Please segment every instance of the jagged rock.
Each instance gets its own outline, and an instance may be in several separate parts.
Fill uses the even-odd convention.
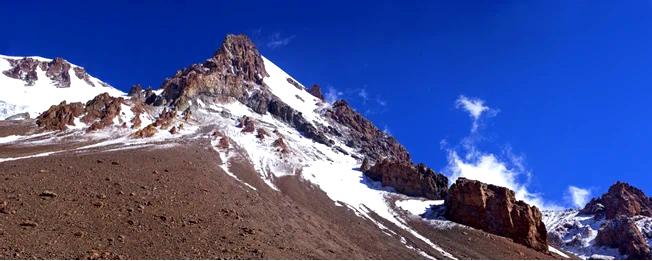
[[[85,114],[80,120],[83,122],[90,125],[87,131],[92,131],[102,129],[113,124],[114,118],[118,116],[121,110],[121,106],[125,99],[121,97],[116,98],[111,96],[107,93],[101,93],[85,104]]]
[[[134,117],[130,120],[132,124],[132,129],[137,129],[141,127],[142,122],[141,118],[141,114],[145,112],[144,105],[145,104],[141,101],[136,100],[132,99],[132,103],[131,110],[134,114]]]
[[[444,175],[436,173],[431,169],[427,168],[422,164],[415,166],[408,162],[401,162],[384,159],[363,173],[374,181],[379,181],[385,186],[390,186],[396,189],[397,192],[411,196],[425,197],[431,199],[444,199],[447,193],[448,180]]]
[[[287,123],[298,131],[304,136],[317,142],[327,145],[332,145],[333,141],[328,139],[323,132],[318,130],[315,126],[310,123],[304,118],[300,112],[298,112],[274,96],[271,100],[268,105],[267,111],[271,114],[279,118],[283,121]]]
[[[61,58],[57,57],[50,62],[45,65],[45,63],[41,63],[41,69],[46,71],[46,76],[53,80],[56,86],[61,88],[66,87],[70,87],[70,83],[71,83],[69,71],[71,67],[70,63]]]
[[[169,130],[170,134],[176,134],[178,131],[176,126],[174,126]]]
[[[284,142],[283,138],[277,138],[272,144],[272,146],[276,147],[278,151],[279,151],[282,153],[287,153],[288,151],[288,147],[286,143]]]
[[[324,99],[324,97],[321,90],[320,85],[314,83],[308,91],[310,94],[318,98],[323,101]]]
[[[174,120],[177,114],[176,110],[169,110],[165,107],[161,113],[160,113],[158,117],[154,123],[155,126],[165,129],[170,127]]]
[[[292,85],[298,89],[303,90],[304,88],[304,87],[293,79],[291,78],[287,78],[288,83],[292,84]]]
[[[239,121],[238,126],[240,128],[242,128],[242,132],[254,132],[255,130],[255,126],[254,119],[251,118],[247,116],[243,116]]]
[[[136,84],[132,86],[128,93],[128,96],[133,97],[139,98],[140,99],[144,98],[143,94],[143,90],[141,85],[140,84]]]
[[[217,147],[220,149],[228,149],[230,145],[230,142],[228,137],[221,137],[218,143]]]
[[[90,77],[84,68],[78,67],[74,67],[73,70],[75,74],[79,79],[83,80],[89,85],[95,87],[95,85],[90,79]]]
[[[157,129],[154,123],[152,123],[144,128],[135,132],[133,135],[135,137],[142,138],[151,137],[157,133]]]
[[[516,201],[513,190],[501,187],[463,178],[458,178],[448,191],[448,195],[445,201],[446,211],[444,216],[451,221],[470,226],[490,233],[510,238],[515,242],[543,252],[548,252],[546,227],[542,221],[542,214],[535,206],[531,206],[522,201]]]
[[[622,215],[606,222],[599,231],[595,240],[597,245],[610,247],[614,248],[618,248],[620,253],[627,255],[628,259],[652,259],[652,254],[645,238],[633,220],[626,216]]]
[[[580,212],[580,214],[603,215],[608,219],[616,218],[621,215],[632,217],[636,215],[640,215],[652,217],[652,200],[645,195],[641,190],[623,182],[617,182],[609,188],[608,192],[603,195],[599,198],[592,199]]]
[[[257,131],[256,137],[260,140],[264,140],[265,136],[269,136],[266,130],[262,128],[258,128]]]
[[[247,90],[251,90],[256,85],[261,85],[263,77],[269,76],[265,69],[262,57],[253,43],[246,35],[228,35],[219,50],[210,58],[201,64],[195,64],[183,70],[177,72],[175,76],[167,80],[163,85],[163,98],[174,105],[179,110],[185,110],[189,105],[188,101],[199,95],[232,97],[242,102],[247,98]]]
[[[38,76],[36,70],[39,66],[41,62],[35,59],[26,57],[22,59],[17,60],[13,59],[7,59],[9,62],[12,68],[3,72],[3,74],[9,77],[25,81],[27,86],[32,86],[38,80]]]
[[[187,109],[183,111],[182,116],[183,120],[187,122],[191,119],[192,115],[192,110],[191,112],[190,108],[187,108]]]
[[[350,107],[347,102],[343,100],[339,100],[332,105],[332,109],[326,112],[326,116],[330,118],[336,122],[348,127],[349,131],[340,131],[344,135],[348,146],[358,148],[360,148],[360,152],[366,156],[372,161],[377,162],[386,157],[393,160],[401,162],[410,162],[410,156],[406,149],[393,138],[380,130],[372,123]]]
[[[364,172],[368,171],[371,168],[368,158],[364,158],[360,167],[360,170]]]
[[[48,110],[39,115],[36,120],[36,124],[41,128],[48,130],[65,130],[67,125],[75,126],[74,122],[75,118],[81,116],[84,112],[84,105],[78,102],[76,103],[67,104],[66,101],[62,101],[59,105],[55,105],[51,106]]]

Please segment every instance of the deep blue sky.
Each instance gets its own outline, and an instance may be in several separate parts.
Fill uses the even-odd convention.
[[[524,156],[526,168],[533,173],[528,190],[543,193],[546,199],[561,203],[568,185],[580,186],[601,194],[616,180],[628,181],[651,194],[652,123],[649,118],[652,92],[652,5],[647,1],[518,1],[395,1],[290,1],[3,1],[0,22],[3,26],[0,53],[10,55],[60,56],[85,67],[94,75],[124,90],[136,82],[156,87],[176,70],[211,56],[227,33],[246,33],[254,39],[263,54],[305,84],[317,83],[334,88],[382,128],[386,128],[410,150],[414,159],[443,170],[447,163],[447,152],[439,146],[441,139],[455,145],[469,133],[470,121],[466,113],[455,108],[455,100],[461,95],[480,98],[500,113],[485,122],[481,130],[485,139],[480,146],[485,151],[499,154],[508,145],[516,155]],[[272,46],[271,41],[289,39],[286,45]],[[366,102],[359,94],[362,88],[368,93]]]

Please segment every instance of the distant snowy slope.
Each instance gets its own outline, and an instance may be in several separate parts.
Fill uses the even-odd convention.
[[[17,57],[0,55],[0,120],[25,112],[33,119],[52,105],[57,104],[64,100],[68,102],[86,102],[101,93],[107,92],[113,96],[121,96],[126,94],[87,74],[83,68],[61,59],[51,59],[39,57]]]

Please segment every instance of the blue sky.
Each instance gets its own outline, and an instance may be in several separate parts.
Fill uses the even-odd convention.
[[[263,54],[305,84],[319,83],[333,94],[345,98],[379,126],[398,138],[411,152],[414,159],[451,174],[461,166],[481,168],[492,167],[495,175],[514,174],[513,184],[551,205],[568,206],[573,204],[566,196],[570,185],[589,190],[594,194],[601,194],[616,180],[627,181],[651,194],[652,123],[648,119],[652,94],[652,4],[648,1],[577,1],[260,1],[5,1],[0,22],[4,25],[0,53],[10,55],[60,56],[85,67],[94,75],[124,90],[136,82],[156,87],[178,69],[206,58],[214,52],[226,33],[246,33],[252,37]],[[486,107],[477,119],[478,128],[472,130],[473,117],[464,109],[462,95],[472,104]]]

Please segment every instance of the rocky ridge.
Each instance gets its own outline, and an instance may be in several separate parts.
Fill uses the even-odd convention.
[[[25,57],[21,59],[4,58],[10,63],[11,68],[2,72],[6,76],[24,81],[26,86],[32,86],[39,79],[37,70],[45,71],[45,76],[49,78],[54,84],[56,86],[60,88],[66,88],[71,86],[71,79],[70,70],[72,69],[74,75],[79,79],[84,81],[89,85],[94,87],[95,85],[88,74],[82,67],[74,66],[67,61],[59,57],[55,58],[50,61],[44,61],[29,57]]]
[[[383,186],[391,186],[398,192],[410,196],[422,197],[435,200],[441,199],[445,199],[448,189],[448,178],[442,174],[437,173],[423,164],[419,164],[415,166],[409,162],[393,161],[385,158],[375,165],[368,168],[364,166],[365,159],[361,168],[368,177],[375,181],[381,182]]]

